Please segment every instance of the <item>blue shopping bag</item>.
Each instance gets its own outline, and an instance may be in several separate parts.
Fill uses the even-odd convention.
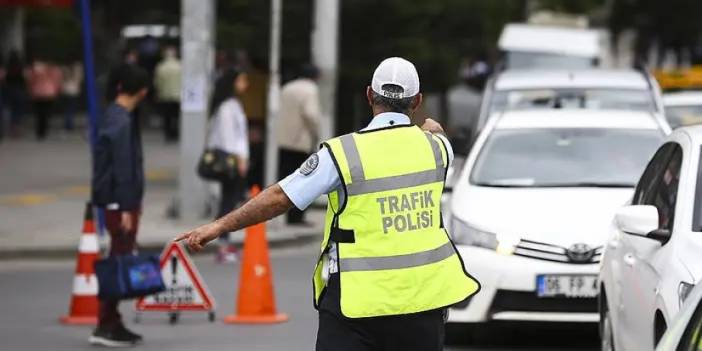
[[[161,274],[158,256],[154,255],[145,256],[127,255],[112,256],[96,261],[95,268],[99,286],[98,298],[103,299],[121,300],[141,297],[164,291],[165,287]]]

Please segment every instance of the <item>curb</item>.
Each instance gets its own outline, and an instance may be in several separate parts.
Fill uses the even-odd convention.
[[[77,247],[46,247],[42,248],[28,248],[6,249],[0,249],[0,260],[29,259],[39,258],[48,259],[71,258],[76,256],[77,252]],[[301,246],[318,240],[320,231],[315,231],[311,230],[306,232],[274,238],[268,238],[269,249],[277,249]],[[166,242],[148,242],[143,244],[139,245],[139,250],[143,253],[160,254]],[[207,254],[216,252],[216,245],[209,244],[200,252],[193,255]],[[233,240],[233,244],[243,245],[243,240]],[[194,253],[188,252],[192,255]]]

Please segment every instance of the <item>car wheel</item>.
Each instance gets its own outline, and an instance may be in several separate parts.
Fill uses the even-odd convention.
[[[612,325],[611,315],[608,309],[605,309],[601,314],[601,322],[600,320],[601,328],[601,351],[615,351],[614,339]]]

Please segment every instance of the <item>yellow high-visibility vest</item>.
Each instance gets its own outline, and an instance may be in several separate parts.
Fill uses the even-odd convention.
[[[324,289],[322,256],[326,251],[330,239],[337,243],[337,259],[340,277],[340,305],[343,316],[354,318],[408,314],[445,307],[459,302],[476,293],[480,288],[479,283],[466,272],[461,259],[442,223],[440,205],[448,161],[446,148],[441,139],[408,124],[378,130],[364,131],[333,138],[322,145],[328,147],[344,189],[330,193],[320,257],[314,275],[314,297],[316,306]]]

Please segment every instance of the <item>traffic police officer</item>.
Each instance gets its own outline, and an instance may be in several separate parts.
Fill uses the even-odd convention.
[[[429,118],[421,128],[412,125],[409,118],[422,103],[418,75],[413,64],[401,58],[393,57],[385,60],[378,66],[366,94],[374,116],[369,125],[361,131],[330,139],[295,172],[236,210],[214,222],[181,235],[175,240],[185,240],[194,251],[225,232],[235,231],[282,214],[293,206],[303,210],[323,193],[329,197],[324,235],[313,279],[315,307],[319,310],[317,351],[338,350],[442,350],[446,308],[471,296],[479,290],[479,283],[465,272],[461,259],[442,224],[440,203],[446,172],[453,156],[452,150],[439,124]]]

